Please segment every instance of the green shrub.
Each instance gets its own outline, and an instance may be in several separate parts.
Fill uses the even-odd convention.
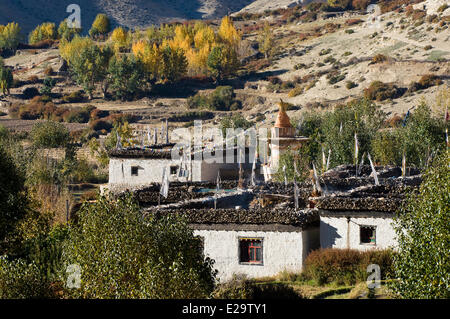
[[[66,264],[80,264],[82,273],[81,288],[68,291],[69,296],[79,298],[139,298],[160,299],[207,298],[213,291],[216,272],[212,268],[213,262],[200,253],[198,240],[193,236],[193,232],[183,218],[172,214],[152,215],[143,216],[140,207],[131,194],[126,194],[118,198],[114,196],[100,196],[95,203],[85,203],[78,212],[78,223],[69,229],[69,236],[63,257]]]
[[[0,257],[0,299],[19,299],[42,298],[47,298],[51,297],[50,290],[50,284],[42,276],[36,264],[32,263],[28,264],[24,260],[18,259],[20,260],[9,261],[4,257]]]
[[[69,141],[70,136],[68,131],[66,127],[59,123],[51,121],[47,121],[43,122],[39,122],[34,125],[30,134],[34,145],[37,147],[50,148],[55,148],[62,147],[66,146]]]
[[[330,48],[326,49],[322,49],[319,53],[319,57],[320,56],[326,55],[332,52],[332,49]]]
[[[347,81],[346,84],[346,88],[349,89],[349,90],[358,86],[358,84],[352,81]]]
[[[95,120],[91,122],[90,121],[90,126],[92,129],[96,131],[100,131],[105,130],[109,132],[113,127],[113,123],[112,125],[109,121],[98,119],[100,120]]]
[[[77,91],[72,92],[69,94],[67,94],[62,97],[62,101],[66,103],[79,103],[84,101],[85,97],[83,93],[83,91],[79,90]]]
[[[319,285],[328,284],[334,282],[338,284],[352,285],[358,282],[366,280],[368,275],[367,271],[367,265],[374,264],[380,265],[382,278],[383,279],[392,272],[392,264],[393,252],[390,250],[372,250],[364,251],[345,249],[328,248],[313,251],[307,256],[303,273],[306,278],[310,280],[315,280]]]
[[[235,110],[240,108],[240,101],[236,100],[233,88],[230,86],[219,86],[212,92],[207,96],[202,95],[199,93],[187,99],[187,105],[189,109],[206,108],[215,111],[224,111]]]

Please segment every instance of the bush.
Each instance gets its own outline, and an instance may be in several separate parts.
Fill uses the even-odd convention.
[[[283,283],[259,283],[254,280],[239,276],[234,275],[231,280],[223,284],[220,284],[215,290],[213,294],[213,298],[218,299],[298,299],[302,298],[293,290],[293,288]]]
[[[69,141],[70,137],[69,133],[66,127],[59,123],[51,121],[46,121],[44,122],[36,123],[33,127],[31,133],[30,133],[33,143],[36,147],[51,148],[55,148],[62,147],[66,146]]]
[[[380,81],[373,81],[368,88],[364,89],[364,97],[370,100],[382,101],[388,99],[393,99],[401,96],[401,93],[397,86],[391,83],[384,83]]]
[[[62,101],[66,103],[79,103],[84,101],[85,99],[85,97],[82,90],[78,90],[78,91],[71,92],[70,94],[65,95],[62,97]]]
[[[192,112],[186,112],[182,114],[178,115],[171,116],[168,120],[174,122],[188,122],[192,120],[206,120],[214,118],[214,114],[212,112],[202,111],[196,111]]]
[[[414,92],[419,90],[428,88],[434,86],[440,85],[444,82],[439,78],[441,77],[431,74],[426,74],[428,75],[423,75],[419,81],[420,82],[412,82],[409,87],[408,90],[410,92]]]
[[[319,57],[320,56],[326,55],[332,52],[332,49],[330,48],[326,49],[322,49],[319,53]]]
[[[290,91],[289,90],[288,96],[290,97],[294,97],[299,95],[303,93],[304,89],[303,87],[299,86],[296,87]]]
[[[29,87],[24,90],[22,94],[25,99],[31,99],[39,95],[41,95],[40,94],[39,90],[35,87]]]
[[[433,86],[439,85],[443,83],[443,81],[437,76],[432,74],[428,74],[422,76],[418,83],[424,89]]]
[[[75,108],[66,113],[63,118],[65,122],[70,123],[88,123],[90,119],[90,110],[86,108]]]
[[[352,81],[347,81],[346,84],[346,88],[349,89],[349,90],[358,86],[358,84]]]
[[[53,74],[55,73],[52,67],[50,66],[48,66],[44,71],[44,75],[49,76],[55,75]]]
[[[103,120],[95,120],[91,122],[90,121],[90,126],[93,130],[98,131],[105,130],[109,132],[112,128],[113,126],[109,121]]]
[[[374,56],[371,61],[371,64],[375,64],[384,62],[388,60],[388,57],[382,54],[378,54]]]
[[[240,101],[236,100],[233,88],[230,86],[219,86],[212,92],[208,96],[204,96],[199,93],[187,99],[187,105],[189,109],[206,108],[215,111],[219,110],[224,111],[235,110],[240,108]]]
[[[118,198],[114,196],[100,196],[96,202],[83,205],[78,213],[78,224],[70,228],[68,241],[65,247],[64,261],[68,264],[79,264],[82,268],[81,288],[68,291],[73,297],[84,298],[148,298],[152,299],[185,298],[207,298],[212,292],[214,287],[215,273],[212,267],[213,263],[209,258],[204,258],[200,252],[198,240],[193,236],[193,232],[184,220],[173,214],[153,215],[143,216],[138,204],[130,193]]]
[[[41,275],[38,266],[34,263],[29,264],[23,260],[19,259],[20,260],[9,261],[4,257],[0,257],[0,299],[19,299],[42,298],[48,298],[53,296],[50,293],[50,285]]]
[[[307,280],[314,280],[321,285],[328,284],[334,282],[338,284],[352,285],[358,282],[365,281],[368,275],[366,270],[368,265],[373,264],[379,265],[382,271],[382,279],[386,279],[392,272],[392,264],[393,252],[390,250],[373,250],[363,251],[347,249],[326,248],[313,251],[306,257],[303,275]]]
[[[444,4],[442,5],[438,8],[437,12],[441,13],[444,12],[448,7],[449,9],[449,5],[448,4]]]
[[[17,118],[29,120],[42,119],[55,119],[55,117],[58,113],[58,109],[56,107],[53,103],[44,103],[44,97],[36,96],[27,104],[15,104],[11,105],[9,109],[9,113],[12,118]]]

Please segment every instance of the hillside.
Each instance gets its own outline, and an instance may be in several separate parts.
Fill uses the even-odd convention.
[[[290,8],[301,4],[305,5],[312,2],[326,2],[326,0],[279,0],[275,1],[271,0],[256,0],[245,7],[237,13],[260,13],[269,10],[275,10],[281,8]]]
[[[152,24],[164,22],[176,19],[208,19],[221,17],[232,12],[238,11],[253,1],[251,0],[163,0],[80,0],[75,3],[80,4],[82,17],[82,26],[88,30],[95,16],[99,13],[105,13],[112,18],[114,24],[122,25],[131,28],[148,26]],[[66,9],[69,4],[74,3],[72,0],[62,0],[58,1],[46,0],[2,0],[0,3],[0,25],[5,24],[11,21],[17,21],[22,27],[26,34],[38,24],[47,21],[58,23],[68,16]]]
[[[344,12],[332,18],[328,18],[326,13],[318,13],[314,21],[306,20],[310,14],[302,8],[283,9],[279,12],[263,13],[250,17],[235,15],[235,26],[242,32],[243,38],[239,52],[242,63],[239,76],[224,82],[223,85],[231,85],[242,108],[226,112],[217,110],[205,121],[207,126],[217,124],[224,115],[240,112],[248,121],[258,121],[261,126],[271,127],[275,120],[280,99],[292,104],[287,114],[293,119],[302,117],[304,112],[326,110],[338,104],[363,96],[368,88],[377,80],[385,83],[396,92],[387,98],[380,98],[376,101],[391,118],[403,117],[407,111],[417,106],[422,99],[433,105],[441,92],[448,89],[450,69],[449,65],[450,51],[448,31],[450,8],[437,12],[433,0],[429,0],[415,5],[416,11],[400,10],[387,12],[380,16],[380,25],[371,25],[366,12]],[[138,116],[138,124],[159,125],[161,120],[168,117],[176,119],[190,110],[187,105],[188,99],[198,93],[208,96],[217,85],[211,82],[201,82],[201,77],[189,78],[179,85],[180,91],[175,94],[150,92],[131,101],[103,100],[98,91],[89,103],[102,110],[113,111],[123,111]],[[0,101],[0,111],[8,112],[7,106],[13,103],[23,103],[23,91],[43,82],[45,69],[49,67],[59,71],[62,61],[58,49],[54,47],[40,50],[21,50],[15,55],[5,59],[5,64],[13,68],[15,78],[22,82],[11,90],[11,95]],[[260,32],[267,20],[270,24],[273,34],[275,51],[271,59],[265,59],[263,54],[258,52],[258,40]],[[81,89],[72,79],[62,75],[53,91],[59,97],[54,100],[58,105],[62,96]],[[438,78],[422,86],[416,85],[427,75]],[[86,102],[64,104],[69,107],[81,107]],[[173,121],[174,126],[189,125],[188,121]],[[210,24],[216,27],[220,21],[214,20]],[[16,122],[8,123],[8,127],[20,125]],[[37,76],[40,82],[34,82],[29,79]],[[429,14],[422,10],[424,4]],[[127,15],[128,22],[134,15]],[[121,16],[116,14],[115,19]]]

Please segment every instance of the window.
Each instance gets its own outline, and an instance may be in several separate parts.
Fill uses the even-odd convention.
[[[170,166],[170,174],[172,175],[176,175],[178,170],[178,166]]]
[[[361,244],[365,244],[376,245],[376,227],[374,226],[360,226],[360,242]]]
[[[132,166],[131,169],[131,175],[134,176],[138,176],[139,167],[137,166]]]
[[[262,238],[239,238],[239,263],[260,264],[260,266],[263,262]]]

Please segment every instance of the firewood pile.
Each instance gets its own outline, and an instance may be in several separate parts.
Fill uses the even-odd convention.
[[[283,210],[265,209],[260,209],[241,210],[235,209],[199,209],[165,210],[149,209],[146,213],[153,214],[158,218],[167,214],[173,214],[186,218],[189,223],[194,224],[276,224],[297,226],[300,227],[308,225],[319,220],[317,210],[306,210],[296,211],[292,208],[282,209]]]

